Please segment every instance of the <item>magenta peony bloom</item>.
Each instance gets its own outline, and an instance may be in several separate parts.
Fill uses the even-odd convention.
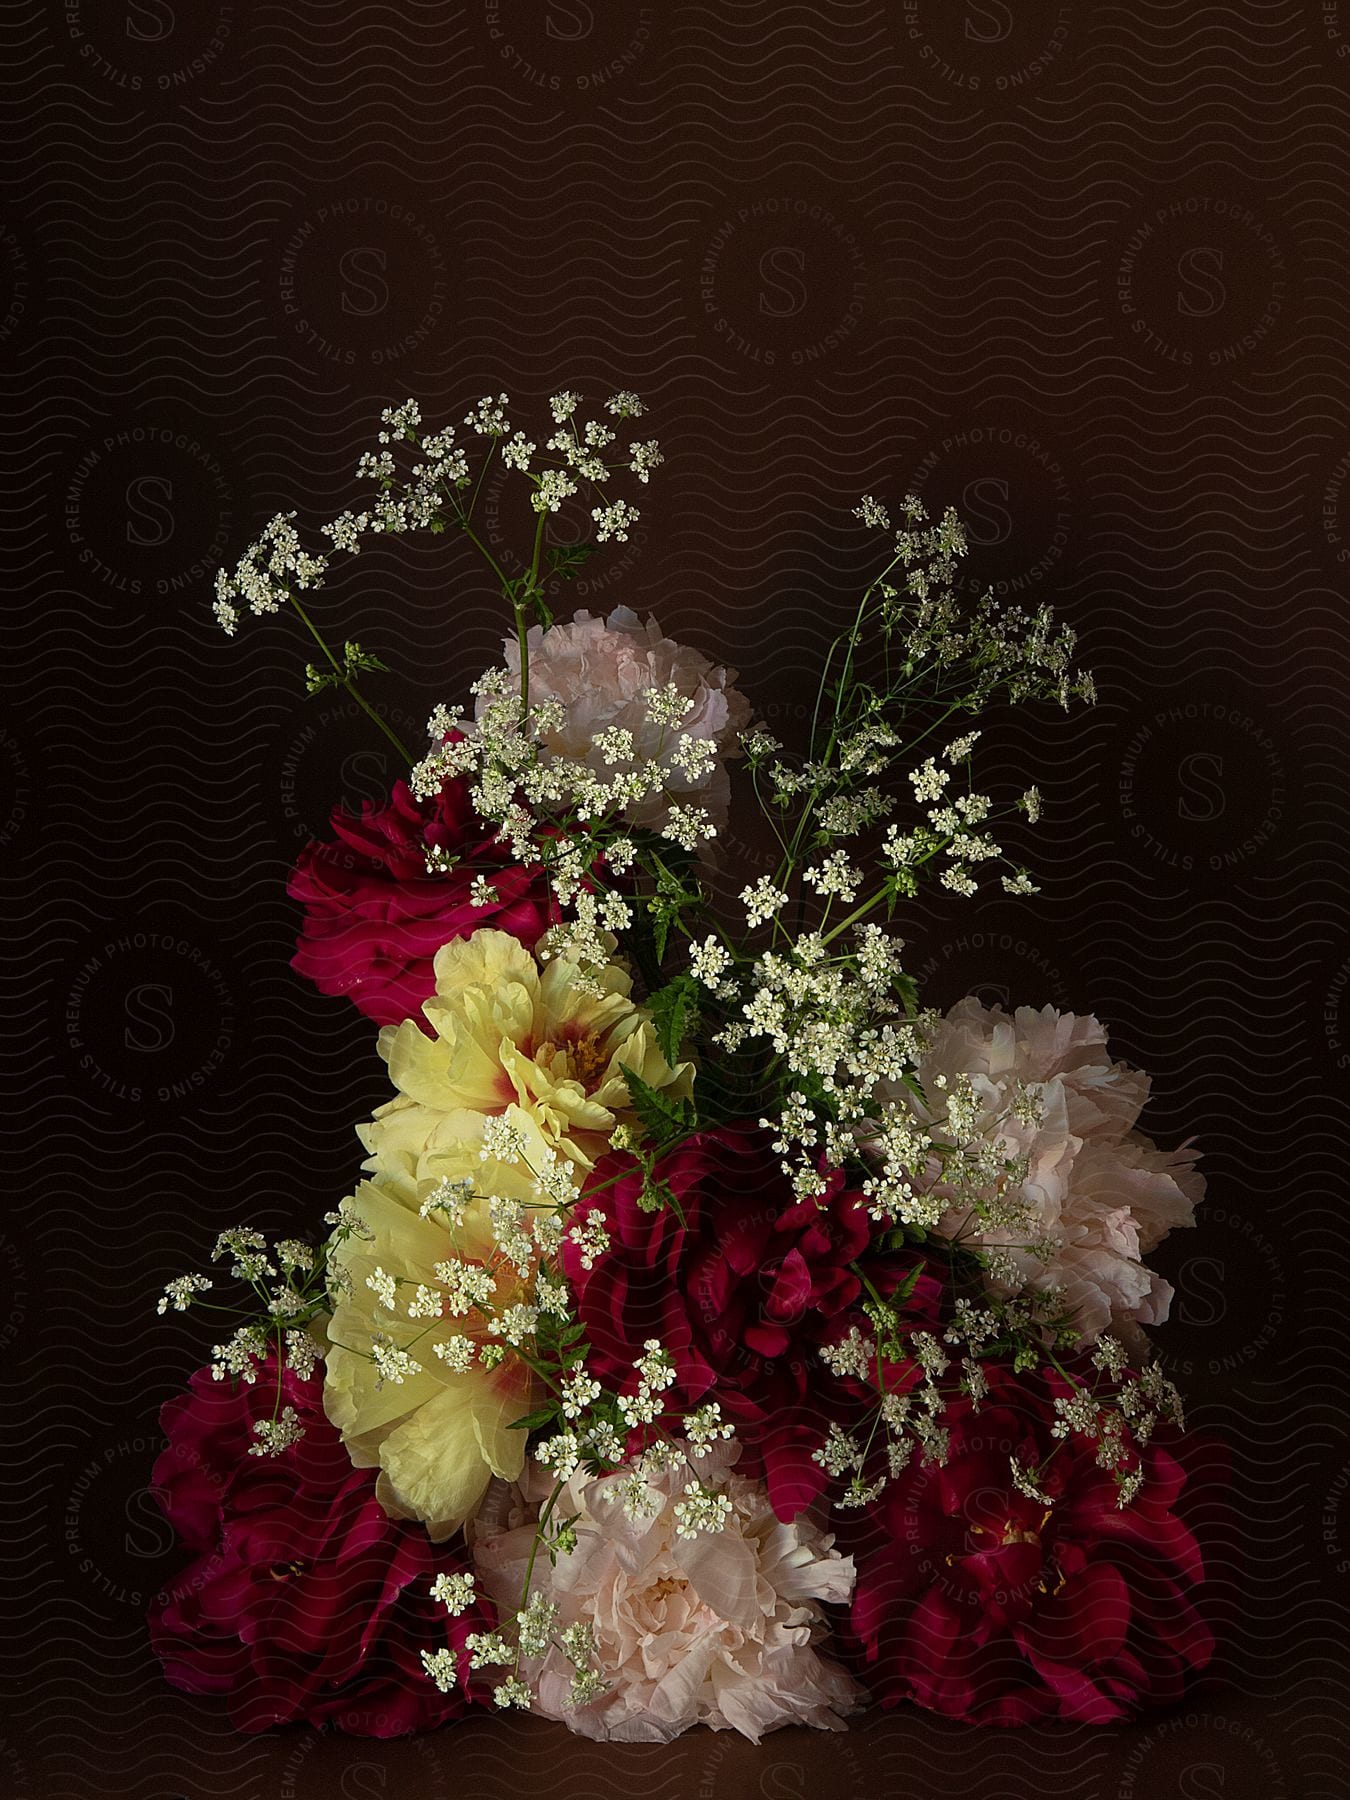
[[[1099,1724],[1129,1718],[1142,1707],[1177,1700],[1187,1676],[1210,1661],[1214,1639],[1195,1601],[1205,1572],[1198,1542],[1177,1507],[1188,1477],[1177,1457],[1156,1442],[1142,1451],[1143,1485],[1124,1508],[1110,1473],[1098,1467],[1092,1445],[1076,1435],[1054,1438],[1053,1386],[1046,1378],[991,1374],[991,1393],[977,1412],[967,1399],[952,1400],[942,1421],[952,1435],[945,1465],[913,1465],[887,1486],[866,1519],[843,1534],[859,1568],[852,1618],[861,1675],[884,1707],[908,1700],[974,1724],[1015,1725],[1055,1718]],[[1015,1456],[1039,1473],[1042,1501],[1014,1485],[1009,1457]]]
[[[464,1553],[432,1545],[421,1527],[389,1519],[375,1497],[374,1471],[355,1469],[322,1409],[322,1372],[304,1381],[288,1370],[283,1376],[281,1403],[293,1407],[306,1435],[275,1458],[251,1454],[254,1421],[270,1419],[277,1399],[274,1363],[252,1385],[217,1383],[205,1369],[193,1376],[188,1394],[167,1403],[160,1416],[170,1443],[155,1464],[152,1489],[185,1544],[200,1554],[156,1600],[149,1619],[152,1644],[170,1683],[191,1693],[224,1693],[236,1728],[252,1732],[291,1722],[327,1724],[360,1736],[387,1737],[433,1727],[461,1715],[478,1695],[467,1692],[467,1633],[493,1629],[493,1617],[477,1604],[455,1619],[429,1593],[437,1574],[468,1571]],[[461,1684],[443,1695],[422,1668],[421,1650],[456,1651]]]
[[[305,918],[293,966],[326,994],[349,997],[362,1013],[384,1026],[421,1018],[421,1004],[435,992],[433,958],[444,943],[486,926],[500,929],[532,948],[557,915],[542,870],[518,867],[474,813],[465,780],[449,780],[434,801],[418,802],[403,781],[396,783],[388,806],[364,805],[359,819],[338,807],[331,815],[335,841],[312,842],[300,856],[287,891],[304,908]],[[448,873],[427,874],[427,850],[438,849],[458,859]],[[482,907],[472,904],[471,885],[478,875],[490,881],[498,897]]]
[[[822,1205],[797,1199],[764,1130],[738,1124],[691,1137],[659,1162],[654,1173],[675,1195],[676,1205],[644,1212],[637,1171],[602,1185],[630,1163],[609,1157],[595,1169],[597,1195],[579,1208],[579,1217],[597,1210],[605,1219],[612,1246],[586,1270],[577,1244],[566,1241],[563,1261],[591,1345],[586,1364],[596,1378],[622,1392],[634,1388],[633,1361],[647,1338],[658,1337],[673,1357],[678,1379],[667,1395],[672,1411],[683,1412],[715,1400],[743,1447],[742,1472],[763,1475],[779,1517],[789,1521],[819,1493],[826,1476],[810,1456],[823,1440],[832,1379],[816,1354],[834,1319],[858,1301],[862,1283],[848,1266],[867,1246],[871,1229],[864,1209],[838,1178]]]

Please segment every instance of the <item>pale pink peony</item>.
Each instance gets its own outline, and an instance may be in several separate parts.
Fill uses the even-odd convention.
[[[605,621],[580,610],[569,623],[529,629],[528,642],[530,701],[554,698],[567,705],[566,724],[545,739],[548,749],[585,763],[603,777],[613,773],[592,743],[597,732],[616,726],[631,731],[639,758],[659,759],[668,770],[666,793],[649,794],[626,814],[632,824],[658,827],[667,815],[669,796],[705,807],[716,826],[726,821],[730,786],[723,759],[738,754],[737,735],[750,721],[750,705],[735,687],[737,671],[712,664],[702,653],[664,637],[654,617],[644,626],[630,608],[618,606]],[[655,725],[647,719],[643,690],[671,685],[694,705],[676,730]],[[720,755],[708,771],[691,780],[681,769],[670,767],[670,753],[679,734],[715,742]],[[513,637],[504,643],[506,666],[519,685],[520,647]],[[480,719],[490,700],[480,696],[477,712]]]
[[[577,1547],[551,1566],[543,1553],[536,1560],[530,1592],[543,1592],[560,1607],[554,1637],[581,1620],[593,1626],[605,1692],[579,1707],[569,1704],[573,1667],[556,1644],[545,1657],[523,1664],[539,1712],[592,1739],[666,1743],[695,1724],[735,1729],[753,1741],[784,1724],[841,1730],[843,1715],[860,1710],[867,1698],[854,1681],[815,1647],[827,1630],[820,1602],[847,1602],[854,1587],[854,1565],[805,1514],[790,1526],[777,1520],[764,1487],[733,1472],[738,1446],[720,1445],[698,1455],[700,1474],[733,1503],[723,1526],[690,1539],[677,1536],[674,1510],[684,1479],[670,1472],[649,1483],[661,1510],[634,1524],[624,1513],[620,1490],[627,1476],[574,1476],[554,1505],[555,1518],[576,1517]],[[497,1488],[473,1529],[473,1556],[482,1590],[498,1598],[509,1614],[518,1608],[534,1535],[532,1520],[552,1483],[531,1469],[526,1490]]]
[[[1095,1017],[1021,1006],[1010,1018],[999,1006],[987,1008],[973,997],[960,1001],[940,1024],[918,1073],[925,1092],[936,1102],[941,1091],[934,1078],[970,1074],[992,1132],[1019,1082],[1041,1085],[1045,1112],[1038,1127],[1008,1118],[997,1128],[1009,1155],[1030,1161],[1023,1193],[1037,1220],[1030,1231],[977,1226],[964,1206],[950,1209],[936,1229],[975,1247],[998,1248],[1020,1275],[1020,1282],[988,1276],[994,1293],[1060,1288],[1084,1344],[1110,1329],[1137,1345],[1137,1325],[1159,1325],[1167,1316],[1173,1289],[1141,1260],[1174,1229],[1192,1225],[1205,1183],[1193,1166],[1199,1152],[1188,1146],[1166,1153],[1133,1128],[1150,1090],[1149,1077],[1109,1057],[1105,1029]],[[1027,1249],[1028,1236],[1054,1248],[1042,1257]]]

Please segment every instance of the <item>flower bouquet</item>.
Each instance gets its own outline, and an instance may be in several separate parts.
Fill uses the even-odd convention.
[[[391,1094],[358,1128],[364,1171],[313,1243],[230,1228],[214,1246],[218,1272],[172,1279],[159,1306],[183,1311],[228,1276],[245,1289],[243,1309],[185,1395],[168,1403],[154,1490],[195,1560],[155,1602],[151,1638],[174,1684],[226,1695],[241,1729],[305,1719],[376,1736],[435,1726],[477,1708],[529,1708],[591,1738],[664,1742],[696,1723],[758,1737],[788,1723],[835,1729],[866,1704],[910,1702],[977,1723],[1116,1720],[1175,1697],[1211,1654],[1178,1397],[1146,1347],[1172,1292],[1143,1259],[1201,1198],[1193,1149],[1161,1150],[1136,1129],[1148,1078],[1112,1058],[1095,1018],[963,1001],[944,1016],[923,1007],[893,921],[931,879],[958,901],[994,878],[1012,895],[1038,891],[1002,842],[1039,818],[1036,786],[1007,801],[975,784],[976,718],[993,705],[1092,700],[1052,615],[960,598],[961,523],[905,498],[898,530],[871,496],[856,515],[881,541],[880,565],[827,656],[806,741],[787,748],[756,723],[735,672],[626,609],[554,619],[569,579],[639,517],[614,485],[648,482],[663,460],[630,392],[585,415],[576,393],[556,394],[538,443],[508,421],[506,396],[485,398],[455,430],[427,431],[414,401],[392,409],[358,471],[369,497],[325,526],[319,555],[283,514],[217,584],[216,617],[232,635],[245,615],[293,614],[320,650],[307,689],[344,688],[392,736],[361,684],[386,665],[358,643],[330,644],[311,613],[331,562],[383,534],[458,533],[484,558],[511,620],[500,663],[430,717],[428,744],[384,804],[342,811],[294,869],[301,974],[375,1021]],[[762,813],[776,866],[744,884],[717,857],[732,806]],[[518,494],[524,539],[513,557],[486,542],[476,515],[489,469]]]

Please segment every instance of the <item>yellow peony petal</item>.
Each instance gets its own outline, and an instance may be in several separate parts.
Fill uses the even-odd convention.
[[[533,957],[515,938],[501,931],[485,927],[468,937],[451,940],[437,952],[434,962],[437,997],[443,999],[471,987],[498,988],[512,982],[520,983],[533,993],[539,989],[539,969]]]
[[[430,1535],[438,1541],[453,1534],[478,1507],[494,1472],[480,1448],[474,1399],[477,1382],[472,1375],[457,1378],[384,1441],[380,1462],[389,1484],[407,1515],[426,1521]],[[524,1433],[515,1433],[520,1442],[523,1462]]]

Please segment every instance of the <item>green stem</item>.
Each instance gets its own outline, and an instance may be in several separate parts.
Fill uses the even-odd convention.
[[[462,521],[466,527],[474,512],[487,474],[497,450],[497,439],[491,438],[485,457],[467,509],[461,508]]]
[[[353,677],[347,673],[295,595],[291,594],[289,598],[296,612],[322,651],[337,675],[342,686],[389,740],[405,764],[411,766],[414,759],[395,731],[362,696]]]
[[[545,1535],[545,1528],[565,1484],[558,1479],[538,1520],[525,1573],[519,1610],[523,1612],[528,1608],[530,1585],[539,1549]],[[520,1662],[520,1648],[517,1640],[514,1672],[518,1674]]]
[[[528,621],[526,615],[526,599],[522,598],[515,602],[516,625],[519,659],[522,714],[528,714],[529,687]],[[538,516],[530,564],[527,594],[531,602],[534,594],[538,591],[539,577],[548,513],[542,510]]]
[[[877,907],[886,898],[884,890],[879,890],[872,898],[864,902],[827,933],[822,934],[821,944],[828,944]]]
[[[496,559],[465,517],[461,517],[461,526],[470,540],[483,556],[505,590],[509,584],[509,578]]]

